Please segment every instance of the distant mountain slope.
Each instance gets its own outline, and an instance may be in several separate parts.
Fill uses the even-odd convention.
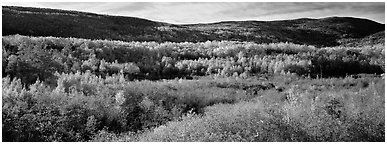
[[[341,45],[348,46],[356,47],[363,46],[371,46],[380,44],[385,45],[385,31],[381,31],[365,37],[361,38],[343,39],[341,43],[343,44]]]
[[[194,42],[212,40],[222,40],[251,41],[259,43],[282,42],[289,42],[319,46],[333,46],[340,45],[343,39],[358,39],[384,30],[384,25],[370,20],[346,17],[332,17],[320,19],[302,19],[275,21],[232,21],[204,24],[177,25],[152,21],[144,19],[129,17],[101,15],[90,13],[50,9],[4,6],[2,7],[3,29],[3,35],[19,34],[23,35],[40,36],[73,37],[96,39],[108,39],[128,41],[156,41],[160,42],[167,41],[180,42],[187,41]]]

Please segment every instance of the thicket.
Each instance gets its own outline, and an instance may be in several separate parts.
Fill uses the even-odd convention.
[[[135,133],[146,129],[150,129],[170,121],[177,119],[187,112],[203,113],[205,107],[219,103],[235,103],[239,101],[250,99],[247,95],[241,92],[238,92],[231,88],[220,88],[215,85],[206,84],[206,81],[189,81],[175,80],[162,82],[142,81],[127,81],[122,74],[118,75],[109,76],[102,78],[89,72],[83,73],[77,73],[67,74],[55,74],[58,78],[56,87],[51,87],[39,81],[25,88],[20,79],[12,79],[8,77],[3,78],[2,94],[3,98],[2,103],[3,141],[86,141],[90,140],[100,131],[105,131],[116,134],[126,132]]]
[[[53,88],[39,81],[25,88],[19,79],[3,78],[2,94],[3,98],[2,103],[3,141],[384,141],[384,82],[377,79],[356,79],[352,78],[338,79],[305,80],[286,76],[273,84],[267,82],[252,79],[224,78],[193,80],[141,81],[127,81],[122,74],[102,78],[91,73],[87,72],[70,74],[55,74],[58,78],[57,87]],[[284,87],[284,92],[276,88],[280,86]],[[250,90],[258,92],[252,94]]]
[[[190,114],[184,115],[180,121],[173,121],[145,133],[137,137],[137,141],[159,141],[174,142],[179,141],[183,142],[192,141],[202,141],[206,142],[219,141],[249,142],[256,141],[273,142],[296,141],[313,141],[317,142],[338,141],[385,141],[384,86],[384,80],[369,82],[370,85],[358,91],[349,90],[327,91],[315,93],[313,87],[293,85],[283,93],[273,91],[269,91],[252,101],[233,104],[217,104],[206,108],[204,115]],[[338,84],[340,83],[357,82],[349,77],[341,81],[343,82],[327,80]],[[124,140],[123,136],[116,138],[119,140]]]
[[[23,84],[32,84],[38,79],[45,82],[53,81],[55,72],[64,73],[89,71],[97,75],[104,77],[114,74],[123,73],[127,79],[150,79],[155,80],[160,79],[182,77],[189,78],[206,75],[233,76],[245,77],[258,74],[283,75],[293,73],[299,75],[315,77],[335,77],[361,73],[380,74],[384,72],[384,46],[380,45],[369,47],[354,48],[350,47],[338,47],[316,48],[311,46],[288,43],[259,44],[248,42],[218,41],[195,43],[175,43],[167,42],[163,43],[149,42],[130,42],[99,40],[92,40],[72,38],[38,37],[30,37],[18,35],[2,37],[3,76],[7,76],[20,78]]]
[[[366,79],[353,79],[350,75],[362,73],[377,74],[384,73],[384,49],[383,45],[357,48],[337,47],[320,49],[310,46],[287,43],[259,44],[247,42],[219,41],[196,43],[181,43],[131,42],[79,39],[75,38],[34,37],[15,35],[2,37],[2,123],[3,141],[384,141],[384,82]],[[303,79],[303,77],[336,77],[329,79]],[[197,76],[206,76],[196,80],[186,80]],[[290,86],[297,83],[303,84],[302,88]],[[345,79],[335,78],[348,75]]]

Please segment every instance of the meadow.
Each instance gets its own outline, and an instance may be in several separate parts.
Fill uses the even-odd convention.
[[[222,41],[192,42],[130,42],[73,38],[41,37],[34,37],[18,35],[11,35],[2,37],[2,132],[3,141],[96,141],[139,141],[143,142],[174,141],[199,141],[203,142],[218,141],[238,142],[263,141],[291,141],[295,142],[306,141],[350,141],[354,142],[365,141],[385,141],[385,121],[384,44],[356,47],[344,47],[340,46],[317,48],[313,46],[288,43],[277,43],[259,44],[251,42]]]

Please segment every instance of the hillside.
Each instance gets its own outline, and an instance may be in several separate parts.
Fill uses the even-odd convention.
[[[333,17],[318,19],[303,19],[272,21],[232,21],[204,24],[199,24],[177,25],[152,21],[144,19],[129,17],[101,15],[90,13],[50,9],[4,6],[2,8],[3,16],[3,35],[22,34],[20,35],[41,36],[72,37],[94,39],[104,39],[128,41],[152,41],[163,42],[167,41],[178,42],[182,42],[186,41],[193,42],[201,42],[209,40],[224,40],[249,41],[259,43],[284,42],[292,42],[298,44],[305,44],[317,46],[336,46],[349,39],[359,39],[384,30],[384,25],[370,20],[347,17]]]
[[[368,46],[366,45],[371,46],[380,44],[384,45],[385,43],[385,31],[381,31],[362,38],[361,38],[343,39],[341,43],[343,44],[341,45],[348,46],[357,47]]]

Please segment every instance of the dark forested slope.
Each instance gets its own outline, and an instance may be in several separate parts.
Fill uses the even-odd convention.
[[[343,39],[340,43],[345,46],[359,47],[366,46],[371,46],[380,44],[384,45],[385,43],[385,31],[381,31],[362,38],[357,38]]]
[[[351,39],[362,38],[384,30],[384,25],[370,20],[347,17],[331,17],[319,19],[303,19],[272,21],[232,21],[204,24],[199,24],[177,25],[152,21],[144,19],[129,17],[101,15],[90,13],[50,9],[19,7],[2,6],[3,30],[3,35],[22,34],[20,35],[41,36],[72,37],[94,39],[105,39],[129,41],[154,41],[163,42],[167,41],[178,42],[182,42],[186,41],[193,42],[198,42],[210,40],[224,40],[249,41],[259,43],[284,42],[288,42],[318,46],[334,46],[342,44],[341,42]]]

